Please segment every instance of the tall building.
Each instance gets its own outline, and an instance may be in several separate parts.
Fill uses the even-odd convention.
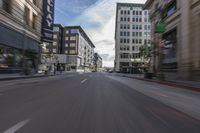
[[[94,45],[88,36],[83,29],[79,26],[65,26],[63,32],[63,39],[62,52],[67,55],[67,70],[74,70],[83,69],[87,70],[88,69],[92,69],[93,65],[94,51],[95,46]]]
[[[62,50],[63,36],[63,26],[59,24],[54,24],[53,27],[53,44],[51,48],[52,50],[51,51],[55,54],[62,54]]]
[[[96,72],[100,72],[102,69],[102,59],[100,55],[98,53],[94,53],[94,69]]]
[[[154,43],[154,53],[157,51],[164,54],[164,59],[160,61],[161,55],[162,54],[152,54],[153,59],[152,66],[154,70],[154,73],[158,73],[161,69],[163,71],[167,79],[181,79],[196,80],[200,80],[200,46],[200,0],[164,0],[166,1],[160,0],[148,0],[145,4],[144,8],[150,10],[150,15],[152,26],[152,40]],[[157,33],[157,26],[160,20],[162,21],[163,25],[165,25],[165,30],[161,33]],[[159,46],[163,46],[162,48]]]
[[[116,19],[115,40],[115,71],[129,73],[135,73],[141,70],[144,63],[144,60],[141,58],[140,53],[140,47],[144,45],[144,44],[148,46],[151,43],[150,38],[150,31],[151,27],[149,19],[149,14],[148,10],[143,10],[143,4],[123,3],[117,3]]]
[[[27,1],[21,0],[0,0],[0,32],[2,33],[0,36],[0,73],[21,72],[23,68],[24,67],[28,65],[30,67],[35,70],[37,69],[40,50],[41,38],[41,34],[42,12],[42,1],[38,0],[31,0]]]

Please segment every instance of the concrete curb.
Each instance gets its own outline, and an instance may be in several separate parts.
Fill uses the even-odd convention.
[[[141,80],[154,83],[165,85],[173,87],[181,88],[190,90],[198,92],[200,92],[200,87],[193,86],[186,84],[177,83],[177,82],[168,81],[154,80],[141,78],[128,76],[123,75],[122,77],[125,77],[134,79]]]
[[[22,76],[14,77],[0,78],[0,81],[7,81],[12,80],[25,79],[37,78],[48,77],[52,75],[39,75],[37,76]]]

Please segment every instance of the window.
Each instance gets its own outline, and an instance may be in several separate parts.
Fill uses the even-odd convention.
[[[126,14],[126,10],[125,9],[124,14]]]
[[[126,21],[126,16],[124,19],[125,23]]]
[[[65,50],[65,54],[68,54],[68,50]]]
[[[139,44],[142,44],[142,39],[139,39]]]
[[[132,32],[132,36],[135,37],[135,32]]]
[[[142,32],[139,32],[139,36],[142,37]]]
[[[135,25],[134,26],[133,24],[132,29],[135,29]]]
[[[127,21],[130,22],[130,18],[127,18]]]
[[[127,43],[130,43],[130,41],[131,40],[127,39]]]
[[[37,24],[37,15],[33,13],[33,17],[32,20],[33,18],[32,23],[32,27],[35,31],[37,27],[36,28]]]
[[[120,39],[120,43],[123,43],[123,39]]]
[[[124,39],[124,43],[126,43],[126,39]]]
[[[136,18],[136,22],[138,22],[138,18]]]
[[[121,17],[121,21],[123,21],[123,17]]]
[[[148,26],[146,24],[144,27],[145,30],[148,30]]]
[[[132,46],[132,51],[135,51],[135,46]]]
[[[71,40],[76,40],[76,37],[75,36],[71,36],[70,39]]]
[[[57,42],[53,42],[53,46],[57,46]]]
[[[58,51],[55,49],[53,49],[53,53],[56,53]]]
[[[126,36],[126,32],[124,32],[124,36]]]
[[[139,18],[139,22],[142,22],[142,18]]]
[[[129,45],[128,47],[127,45],[127,51],[131,50],[130,49]]]
[[[79,33],[79,30],[77,29],[71,29],[71,33],[74,34]]]
[[[139,14],[142,15],[142,11],[139,11]]]
[[[132,18],[132,21],[135,22],[135,18]]]
[[[124,25],[124,29],[126,29],[126,25]]]
[[[123,46],[120,46],[120,50],[123,50]]]
[[[71,43],[70,46],[71,47],[76,47],[76,44],[75,43]]]
[[[135,15],[135,11],[133,11],[133,15]]]
[[[123,24],[121,24],[120,27],[120,29],[123,29]]]
[[[139,29],[142,30],[142,25],[139,25]]]
[[[59,27],[53,27],[53,31],[55,32],[59,32]]]
[[[145,11],[145,15],[148,15],[148,11]]]
[[[136,26],[136,30],[140,29],[139,28],[137,24]]]
[[[166,14],[165,17],[168,17],[175,13],[177,7],[176,6],[176,0],[168,6],[166,10]]]
[[[30,25],[30,9],[26,6],[25,5],[24,14],[24,20],[27,25]]]
[[[130,29],[130,25],[127,25],[127,29]]]
[[[138,11],[136,11],[136,15],[138,15]]]
[[[128,10],[127,14],[128,12],[128,15],[130,15],[130,11]]]
[[[138,37],[138,32],[136,32],[136,37]]]
[[[134,44],[135,43],[135,39],[132,39],[132,43]]]
[[[130,36],[130,32],[127,32],[127,36]]]
[[[146,18],[144,18],[144,22],[148,22],[148,19]]]
[[[57,39],[57,35],[54,34],[53,37],[53,39]]]
[[[75,50],[70,50],[70,54],[75,54],[76,53]]]
[[[10,7],[11,3],[11,0],[0,0],[0,8],[9,13],[10,13],[11,5]]]
[[[66,30],[66,34],[69,34],[69,30]]]

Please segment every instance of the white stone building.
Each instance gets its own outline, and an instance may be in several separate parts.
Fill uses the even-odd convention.
[[[151,42],[150,39],[150,35],[151,27],[149,19],[149,14],[148,10],[143,10],[143,4],[125,3],[117,3],[116,19],[115,40],[115,71],[128,73],[135,73],[141,70],[142,69],[141,67],[143,63],[144,65],[144,61],[141,57],[140,52],[140,47],[144,45],[144,44],[148,46]]]

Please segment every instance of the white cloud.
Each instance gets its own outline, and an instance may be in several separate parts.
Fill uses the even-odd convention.
[[[96,47],[96,51],[101,55],[103,55],[103,59],[103,65],[106,66],[113,67],[114,65],[114,59],[115,51],[114,52],[115,43],[114,39],[115,25],[116,4],[117,2],[132,3],[143,3],[147,0],[100,0],[91,6],[87,9],[76,19],[75,19],[74,23],[83,26],[83,27],[90,37],[91,39],[94,43]],[[108,55],[106,56],[104,56],[104,55]]]

